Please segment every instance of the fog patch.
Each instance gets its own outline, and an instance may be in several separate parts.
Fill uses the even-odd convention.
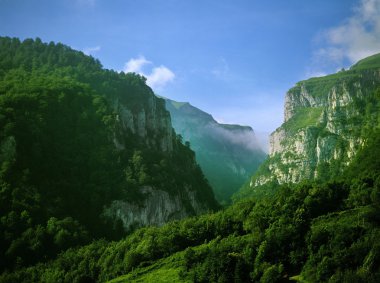
[[[206,127],[207,133],[217,139],[219,138],[226,141],[230,143],[252,151],[256,151],[261,150],[267,152],[267,146],[265,146],[266,141],[264,135],[259,138],[255,135],[255,133],[251,127],[245,126],[210,123]]]

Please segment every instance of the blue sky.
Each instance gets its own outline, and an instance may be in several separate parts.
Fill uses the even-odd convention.
[[[24,38],[39,37],[46,42],[54,41],[63,43],[92,55],[100,60],[104,67],[120,71],[135,71],[143,74],[148,78],[148,82],[157,94],[179,101],[188,101],[197,107],[211,114],[219,121],[227,123],[237,123],[251,126],[258,132],[271,132],[280,125],[283,119],[283,107],[286,91],[298,81],[313,76],[331,73],[343,67],[348,67],[358,59],[380,51],[380,0],[320,0],[316,1],[298,0],[187,0],[43,0],[0,0],[0,35]]]

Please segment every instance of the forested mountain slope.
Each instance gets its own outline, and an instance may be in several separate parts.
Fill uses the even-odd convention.
[[[145,78],[135,74],[126,74],[104,69],[98,61],[59,43],[44,44],[38,39],[21,41],[15,38],[1,37],[0,42],[0,253],[0,270],[15,268],[47,260],[63,250],[101,237],[119,239],[127,231],[143,225],[161,225],[168,221],[207,212],[218,207],[211,189],[195,161],[194,152],[183,144],[172,129],[170,115],[166,110],[164,100],[157,98],[145,83]]]
[[[230,198],[246,181],[255,171],[267,156],[260,147],[254,132],[251,127],[236,125],[221,124],[214,120],[211,115],[189,104],[166,99],[166,106],[171,115],[173,126],[177,133],[182,135],[184,141],[189,141],[192,149],[195,151],[197,160],[214,190],[216,198],[221,202],[227,203],[230,202]]]
[[[367,136],[379,123],[379,113],[380,63],[380,53],[359,61],[348,70],[343,70],[335,74],[311,79],[297,83],[286,95],[285,104],[285,122],[270,135],[270,150],[269,157],[237,196],[237,198],[255,194],[263,186],[270,187],[274,184],[296,183],[306,179],[327,180],[340,175],[350,162],[357,152],[366,142]]]
[[[377,64],[377,56],[360,62],[347,73],[340,73],[332,77],[334,84],[341,79],[343,84],[351,74],[362,83],[368,82],[369,88],[361,88],[362,96],[351,105],[339,100],[339,107],[335,104],[336,111],[326,113],[327,117],[341,116],[346,123],[337,124],[343,139],[347,139],[351,123],[355,124],[353,137],[360,130],[360,144],[351,152],[348,140],[340,156],[346,160],[339,169],[329,165],[322,175],[315,180],[304,179],[296,183],[278,181],[279,175],[273,174],[275,181],[268,181],[260,188],[271,193],[254,193],[254,197],[241,200],[218,212],[174,221],[159,227],[144,227],[118,241],[112,241],[96,239],[89,244],[70,248],[56,256],[54,252],[64,250],[65,243],[86,243],[86,230],[83,223],[73,218],[52,218],[39,222],[38,213],[50,213],[56,207],[45,201],[49,210],[38,208],[45,194],[35,194],[39,187],[29,181],[34,170],[9,170],[10,166],[18,166],[17,151],[17,136],[2,139],[1,156],[2,164],[1,207],[1,226],[7,229],[1,243],[6,243],[20,229],[22,237],[15,238],[6,251],[2,251],[13,265],[0,275],[0,282],[108,282],[233,282],[288,282],[292,280],[303,282],[345,282],[380,283],[380,173],[380,95],[374,75],[377,69],[367,69]],[[151,171],[133,164],[144,164],[140,154],[133,153],[129,166],[140,170],[127,170],[128,182],[138,184],[147,177],[142,173]],[[45,116],[35,116],[31,129],[28,122],[17,128],[17,123],[8,123],[1,117],[1,125],[8,125],[3,129],[26,129],[33,132],[40,129],[39,122],[46,121]],[[303,126],[314,119],[293,120],[298,116],[291,111],[288,121]],[[262,170],[263,178],[270,180],[270,170],[281,163],[275,164],[271,156],[267,172]],[[105,100],[103,110],[87,113],[84,117],[96,117],[108,108]],[[173,153],[177,146],[190,155],[189,148],[173,141]],[[104,139],[102,135],[94,141],[93,146],[101,146]],[[54,192],[55,182],[49,187],[45,186],[43,190]],[[353,113],[354,123],[342,113]],[[118,173],[118,160],[124,160],[116,155],[115,173]],[[95,181],[103,175],[96,174],[87,178]],[[12,117],[19,117],[18,111],[10,110]],[[109,143],[104,142],[105,148],[98,153],[107,152]],[[24,111],[21,115],[35,115],[33,111]],[[332,129],[336,124],[334,118],[327,129]],[[41,248],[47,248],[51,254],[41,253]],[[291,124],[290,130],[303,130]],[[35,139],[37,144],[46,142],[41,138]],[[51,138],[63,138],[56,133]],[[43,152],[33,148],[37,155]],[[183,165],[184,158],[176,163]],[[294,172],[283,169],[286,174]],[[7,106],[0,109],[15,109]],[[15,178],[12,172],[19,172]],[[102,121],[108,121],[104,115]],[[2,264],[11,264],[3,260]]]
[[[290,186],[285,185],[279,186],[271,197],[241,201],[219,212],[169,223],[162,227],[148,227],[137,230],[133,234],[118,242],[95,241],[89,245],[67,251],[59,255],[56,260],[11,273],[5,273],[0,276],[0,282],[108,282],[145,282],[287,282],[291,279],[302,282],[342,282],[375,283],[380,281],[380,246],[378,240],[380,236],[380,158],[380,133],[378,127],[368,138],[367,146],[359,151],[341,178],[329,183],[304,182]]]

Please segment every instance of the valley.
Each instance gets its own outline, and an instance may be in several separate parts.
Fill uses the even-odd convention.
[[[158,97],[148,85],[145,77],[133,72],[118,72],[104,68],[98,60],[60,43],[43,43],[39,38],[23,40],[1,36],[0,41],[0,253],[0,282],[288,282],[294,280],[301,282],[380,282],[380,218],[380,55],[376,54],[361,60],[348,69],[329,75],[300,81],[286,93],[284,122],[271,134],[269,157],[259,146],[253,129],[247,126],[220,124],[209,114],[189,104]]]

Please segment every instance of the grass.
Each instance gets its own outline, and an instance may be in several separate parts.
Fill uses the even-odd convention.
[[[309,126],[317,126],[318,123],[322,113],[323,109],[322,107],[306,107],[308,108],[304,108],[298,109],[295,115],[283,125],[285,129],[293,133],[297,132],[300,129],[305,128]]]
[[[311,96],[316,98],[319,97],[326,97],[333,87],[337,85],[340,82],[345,81],[349,81],[350,79],[359,77],[359,73],[355,70],[350,70],[346,71],[341,71],[337,73],[329,75],[322,77],[314,77],[307,80],[301,81],[296,84],[296,86],[292,88],[289,92],[294,92],[299,93],[301,86],[305,86],[306,90]]]
[[[360,77],[361,71],[376,68],[380,68],[380,53],[361,60],[354,65],[348,70],[343,70],[333,74],[328,75],[321,77],[314,77],[307,80],[301,81],[297,83],[295,87],[289,91],[294,91],[299,92],[300,86],[304,85],[310,95],[314,97],[319,97],[327,95],[331,88],[335,85],[340,81],[349,81],[350,79]]]
[[[369,69],[374,68],[380,68],[380,53],[378,54],[373,55],[361,60],[351,67],[351,70]]]
[[[174,282],[172,283],[181,282],[192,282],[180,277],[180,274],[183,270],[183,252],[179,252],[167,258],[158,261],[151,265],[146,267],[142,267],[138,268],[131,272],[127,274],[114,279],[107,283],[146,282],[152,282],[159,283]]]

